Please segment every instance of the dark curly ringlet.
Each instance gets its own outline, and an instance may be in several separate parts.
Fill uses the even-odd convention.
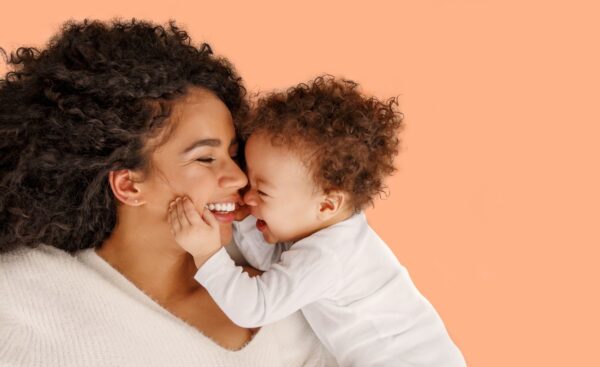
[[[165,27],[135,20],[104,22],[86,20],[82,22],[68,22],[43,50],[22,47],[6,58],[11,70],[0,83],[0,253],[22,246],[35,247],[42,242],[70,252],[100,245],[110,234],[116,222],[116,203],[107,179],[109,171],[123,169],[148,170],[148,153],[157,146],[149,148],[146,143],[166,126],[173,101],[186,93],[187,87],[196,86],[210,90],[224,102],[236,120],[247,114],[246,92],[239,77],[226,59],[215,57],[208,44],[193,47],[190,37],[172,21]]]
[[[327,75],[318,77],[310,82],[293,87],[284,92],[276,92],[258,99],[255,113],[241,126],[241,135],[246,139],[253,133],[265,133],[275,146],[285,147],[296,153],[300,154],[310,172],[317,187],[327,193],[334,189],[349,193],[349,207],[357,212],[372,204],[375,197],[385,193],[384,179],[395,172],[394,159],[399,150],[399,133],[403,125],[403,116],[399,111],[396,97],[383,102],[373,97],[367,97],[359,91],[357,83],[349,80],[339,79]]]

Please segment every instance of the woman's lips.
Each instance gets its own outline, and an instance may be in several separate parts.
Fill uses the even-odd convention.
[[[267,225],[265,221],[260,219],[257,219],[256,225],[257,229],[261,232],[263,232],[267,229]]]
[[[232,223],[234,219],[235,215],[235,212],[226,212],[228,213],[222,212],[215,212],[211,211],[211,212],[219,222],[224,223]]]
[[[237,198],[224,199],[218,203],[234,203],[235,205],[234,210],[229,212],[225,211],[220,211],[216,209],[210,210],[211,212],[219,222],[229,224],[233,222],[238,214],[238,210],[240,212],[241,200],[238,196]]]

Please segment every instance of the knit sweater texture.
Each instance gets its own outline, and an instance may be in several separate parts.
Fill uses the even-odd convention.
[[[34,249],[23,249],[0,255],[0,366],[58,366],[62,367],[77,366],[268,366],[336,366],[335,362],[315,336],[300,312],[260,329],[244,347],[235,351],[225,349],[193,327],[164,309],[90,249],[81,251],[74,256],[53,247],[42,245]]]

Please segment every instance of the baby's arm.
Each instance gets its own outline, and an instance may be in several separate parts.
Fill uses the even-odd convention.
[[[263,236],[256,227],[256,218],[253,216],[249,216],[239,222],[234,222],[234,229],[233,233],[234,241],[244,257],[249,264],[257,269],[265,271],[269,269],[272,263],[279,260],[278,259],[274,259],[276,248],[282,245],[266,243]]]
[[[250,277],[242,267],[236,266],[224,248],[221,247],[218,223],[212,214],[205,208],[202,218],[188,198],[178,200],[169,208],[169,220],[177,243],[194,257],[194,260],[199,269],[194,278],[205,287],[220,307],[232,321],[243,327],[257,327],[280,320],[298,310],[302,307],[319,299],[328,297],[335,289],[341,272],[335,254],[326,251],[323,247],[305,240],[292,246],[289,250],[283,253],[279,262],[271,264],[268,271],[259,276]]]
[[[289,250],[283,253],[280,261],[272,264],[269,270],[261,275],[252,278],[243,272],[242,268],[235,265],[224,249],[220,250],[202,265],[194,278],[205,287],[219,306],[234,323],[246,328],[259,327],[279,320],[291,314],[304,306],[320,299],[327,298],[335,292],[340,271],[337,262],[333,256],[310,244],[296,244]]]

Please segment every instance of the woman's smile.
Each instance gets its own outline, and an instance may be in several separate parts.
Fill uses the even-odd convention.
[[[219,222],[228,224],[233,222],[235,219],[237,211],[240,209],[241,199],[238,195],[238,197],[232,197],[225,199],[220,199],[206,204],[205,208],[209,209],[211,212]]]

